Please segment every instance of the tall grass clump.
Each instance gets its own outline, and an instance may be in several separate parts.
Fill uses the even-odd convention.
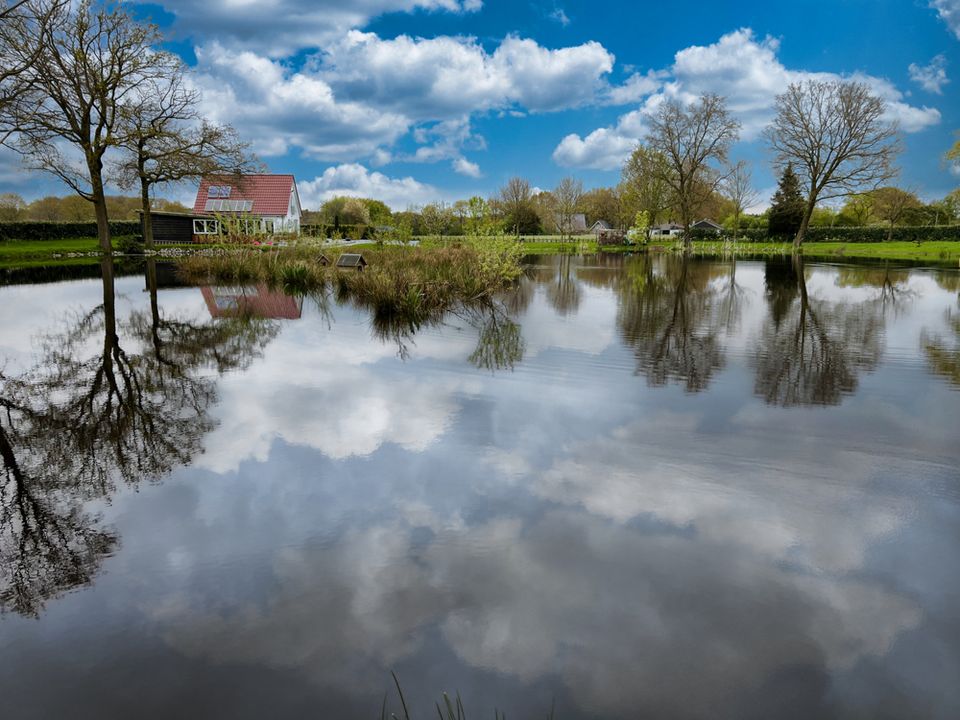
[[[295,293],[304,294],[332,285],[339,300],[352,302],[373,311],[375,318],[403,317],[416,324],[431,316],[490,297],[516,281],[522,273],[523,246],[509,238],[478,241],[467,241],[443,247],[411,248],[390,246],[362,251],[369,266],[362,272],[334,267],[342,250],[329,248],[324,255],[330,264],[324,265],[318,250],[307,248],[288,248],[269,250],[245,249],[217,254],[188,256],[180,262],[180,272],[189,281],[199,283],[261,283]]]
[[[467,716],[464,705],[458,692],[452,699],[446,692],[442,692],[440,700],[435,702],[435,709],[439,720],[466,720]],[[396,674],[392,672],[391,673],[400,703],[400,715],[387,711],[388,694],[384,695],[380,713],[379,720],[414,720],[412,716]],[[494,720],[506,720],[506,713],[494,708]],[[545,720],[554,720],[555,709],[552,705]]]

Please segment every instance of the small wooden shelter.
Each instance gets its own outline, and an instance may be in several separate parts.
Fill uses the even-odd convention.
[[[336,267],[339,269],[353,269],[361,272],[368,264],[361,254],[357,253],[344,253],[339,256],[336,263]]]
[[[321,253],[317,259],[317,262],[322,266],[326,267],[330,265],[330,260],[325,254]]]

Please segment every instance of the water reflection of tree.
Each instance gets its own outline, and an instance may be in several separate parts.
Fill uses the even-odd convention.
[[[709,264],[696,262],[687,257],[668,256],[659,258],[659,268],[652,257],[644,256],[628,262],[626,269],[627,279],[622,283],[617,321],[626,343],[633,349],[638,362],[638,372],[644,374],[651,385],[663,385],[671,381],[683,383],[687,391],[700,391],[707,387],[714,373],[725,365],[725,355],[719,339],[716,287],[711,283],[713,272]]]
[[[952,345],[940,335],[924,331],[921,335],[921,344],[932,372],[945,378],[953,385],[960,388],[960,312],[950,310],[946,311],[946,321],[955,336]]]
[[[564,316],[575,313],[579,308],[581,300],[580,286],[576,274],[573,255],[559,255],[557,272],[547,286],[547,298],[551,305],[559,315]]]
[[[737,262],[735,258],[730,261],[727,277],[723,279],[719,295],[718,308],[719,320],[728,335],[734,335],[739,328],[743,310],[746,304],[747,292],[736,280]]]
[[[157,305],[155,275],[151,286],[151,314],[134,314],[122,328],[118,323],[112,259],[102,261],[103,302],[97,307],[72,319],[64,329],[42,339],[40,363],[19,377],[1,377],[0,448],[4,465],[0,545],[3,567],[0,607],[29,615],[37,615],[46,599],[90,581],[102,557],[118,543],[115,535],[99,526],[99,518],[83,511],[82,501],[109,496],[119,482],[131,484],[158,479],[179,464],[188,463],[200,447],[202,436],[214,426],[207,409],[215,400],[214,378],[197,371],[212,366],[221,372],[249,361],[276,332],[271,324],[239,321],[200,323],[163,317]],[[120,329],[130,333],[138,347],[126,348],[120,339]]]
[[[469,361],[478,368],[492,371],[502,369],[511,369],[522,360],[525,347],[521,328],[498,304],[492,302],[466,309],[473,319],[473,323],[479,330],[477,347],[469,357]]]
[[[857,389],[859,373],[875,369],[882,351],[883,315],[877,302],[870,301],[853,304],[827,301],[809,296],[802,257],[767,261],[765,294],[771,310],[760,334],[754,354],[755,392],[770,404],[785,406],[839,404],[845,394],[853,393]]]
[[[840,287],[876,289],[876,294],[873,300],[878,306],[882,313],[899,311],[905,303],[913,299],[917,294],[909,287],[910,272],[906,270],[892,268],[888,265],[881,267],[868,267],[848,266],[839,268],[837,283]]]

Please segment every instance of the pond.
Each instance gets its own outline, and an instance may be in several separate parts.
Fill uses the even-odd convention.
[[[371,316],[345,297],[293,297],[268,287],[184,286],[169,265],[73,269],[67,280],[51,269],[10,274],[0,292],[0,450],[4,465],[0,535],[0,680],[5,717],[379,718],[382,706],[402,714],[391,673],[396,672],[413,717],[433,717],[441,691],[459,692],[470,717],[546,718],[553,704],[556,718],[957,718],[960,707],[960,271],[821,264],[785,259],[737,262],[673,257],[533,257],[518,287],[491,303],[413,327]]]

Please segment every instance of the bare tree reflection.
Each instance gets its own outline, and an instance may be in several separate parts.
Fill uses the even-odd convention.
[[[887,265],[881,268],[871,267],[846,266],[839,268],[837,282],[840,287],[861,288],[869,288],[877,290],[873,301],[878,304],[880,311],[885,314],[889,312],[897,313],[904,308],[905,304],[916,297],[916,292],[909,287],[910,271],[894,268]]]
[[[844,396],[857,390],[859,373],[875,368],[881,356],[883,327],[882,316],[874,302],[848,304],[811,298],[808,292],[802,256],[787,261],[773,260],[767,262],[766,294],[771,311],[760,334],[752,361],[755,371],[755,392],[770,404],[783,406],[839,404]]]
[[[4,466],[0,528],[0,556],[3,560],[0,608],[28,615],[38,615],[45,600],[92,580],[101,558],[115,547],[119,539],[83,508],[84,501],[110,496],[120,482],[133,485],[158,479],[178,465],[187,463],[199,451],[203,435],[214,427],[207,411],[216,398],[214,377],[196,372],[210,366],[221,372],[248,362],[276,332],[270,324],[234,321],[203,324],[164,318],[157,303],[155,281],[151,289],[151,313],[134,315],[122,329],[136,347],[127,349],[120,340],[112,259],[102,261],[102,304],[73,318],[63,330],[41,339],[41,357],[36,367],[17,377],[0,377],[0,451]]]
[[[695,262],[688,257],[663,256],[659,258],[659,268],[651,256],[643,256],[629,262],[626,267],[627,277],[621,288],[617,321],[625,341],[633,349],[638,362],[638,372],[645,375],[651,385],[660,386],[672,381],[682,383],[687,391],[694,392],[706,389],[715,373],[725,365],[725,354],[718,337],[718,315],[716,305],[716,290],[711,282],[712,272],[707,264]]]
[[[581,300],[581,292],[574,265],[574,258],[570,255],[560,255],[557,260],[558,266],[556,273],[547,286],[547,299],[558,314],[564,316],[575,313],[579,308]]]

